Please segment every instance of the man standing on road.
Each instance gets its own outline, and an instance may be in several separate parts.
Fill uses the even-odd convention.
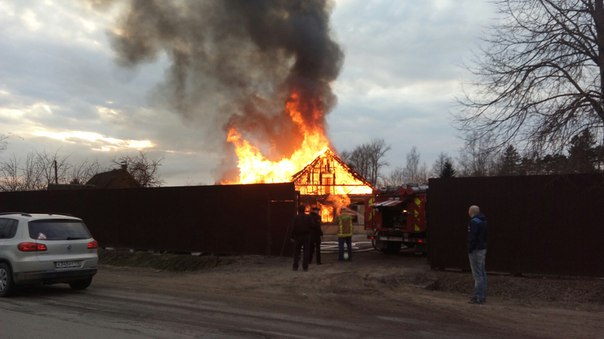
[[[309,216],[305,214],[306,205],[300,205],[298,208],[298,214],[294,220],[294,226],[290,237],[292,242],[294,243],[294,253],[293,270],[297,271],[299,267],[300,255],[301,249],[303,253],[302,266],[304,271],[308,271],[309,257],[310,251],[309,247],[310,243],[310,237],[311,221]]]
[[[487,249],[487,220],[485,215],[480,212],[480,208],[475,205],[469,206],[468,214],[470,218],[468,226],[468,251],[470,265],[475,283],[474,294],[468,303],[475,304],[481,304],[486,302],[487,290],[487,276],[485,266],[485,261]]]
[[[347,209],[343,209],[338,217],[338,234],[337,232],[338,240],[338,261],[342,261],[346,260],[351,261],[352,257],[352,241],[351,241],[353,233],[353,218],[354,212]],[[347,258],[345,258],[344,251],[344,243],[346,243],[347,249]]]
[[[315,253],[316,260],[316,264],[319,265],[321,264],[321,238],[323,234],[321,227],[321,218],[319,214],[319,207],[313,207],[309,216],[311,220],[310,245],[309,263],[312,263],[313,255]]]

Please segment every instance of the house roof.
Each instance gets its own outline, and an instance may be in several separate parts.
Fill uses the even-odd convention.
[[[93,176],[86,184],[87,185],[93,186],[96,188],[137,188],[141,186],[132,176],[126,169],[121,168],[105,172],[99,173]]]
[[[326,157],[330,158],[336,162],[341,166],[354,178],[359,181],[364,185],[368,186],[373,189],[375,189],[375,187],[361,175],[348,165],[341,158],[328,148],[318,156],[310,163],[301,170],[292,176],[292,182],[295,182],[301,178],[303,174],[314,168],[317,164],[322,158]]]

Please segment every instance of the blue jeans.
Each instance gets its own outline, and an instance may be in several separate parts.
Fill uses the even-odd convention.
[[[487,276],[485,267],[486,249],[481,250],[475,250],[468,254],[473,277],[475,282],[474,294],[474,298],[480,301],[486,300],[487,294]]]
[[[351,237],[339,237],[338,240],[338,261],[344,261],[344,243],[346,243],[347,247],[348,258],[349,262],[352,258],[352,248]]]

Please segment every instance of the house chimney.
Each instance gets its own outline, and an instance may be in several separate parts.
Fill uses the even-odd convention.
[[[128,165],[129,164],[125,161],[124,161],[120,163],[121,167],[121,169],[127,171]]]

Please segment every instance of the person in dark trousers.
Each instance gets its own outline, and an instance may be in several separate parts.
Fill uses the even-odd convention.
[[[311,220],[310,245],[309,263],[312,263],[313,255],[315,253],[316,260],[316,264],[319,265],[321,264],[321,238],[323,234],[321,227],[321,218],[319,214],[319,208],[313,207],[309,216]]]
[[[303,253],[302,266],[304,271],[308,271],[310,248],[309,250],[310,242],[311,221],[309,216],[305,214],[306,206],[300,205],[298,208],[298,214],[294,220],[294,226],[290,237],[292,242],[294,243],[293,271],[297,271],[299,267],[300,255],[301,249]]]
[[[337,234],[338,238],[338,261],[352,261],[352,247],[353,225],[353,221],[354,211],[347,209],[342,209],[341,213],[338,217],[338,230]],[[344,252],[344,244],[346,244],[347,252]]]
[[[468,303],[475,304],[482,304],[486,302],[487,292],[487,276],[485,266],[485,262],[487,250],[487,219],[485,215],[480,212],[479,206],[473,205],[469,207],[468,214],[470,218],[468,225],[468,253],[471,270],[475,282],[474,287],[474,294]]]

